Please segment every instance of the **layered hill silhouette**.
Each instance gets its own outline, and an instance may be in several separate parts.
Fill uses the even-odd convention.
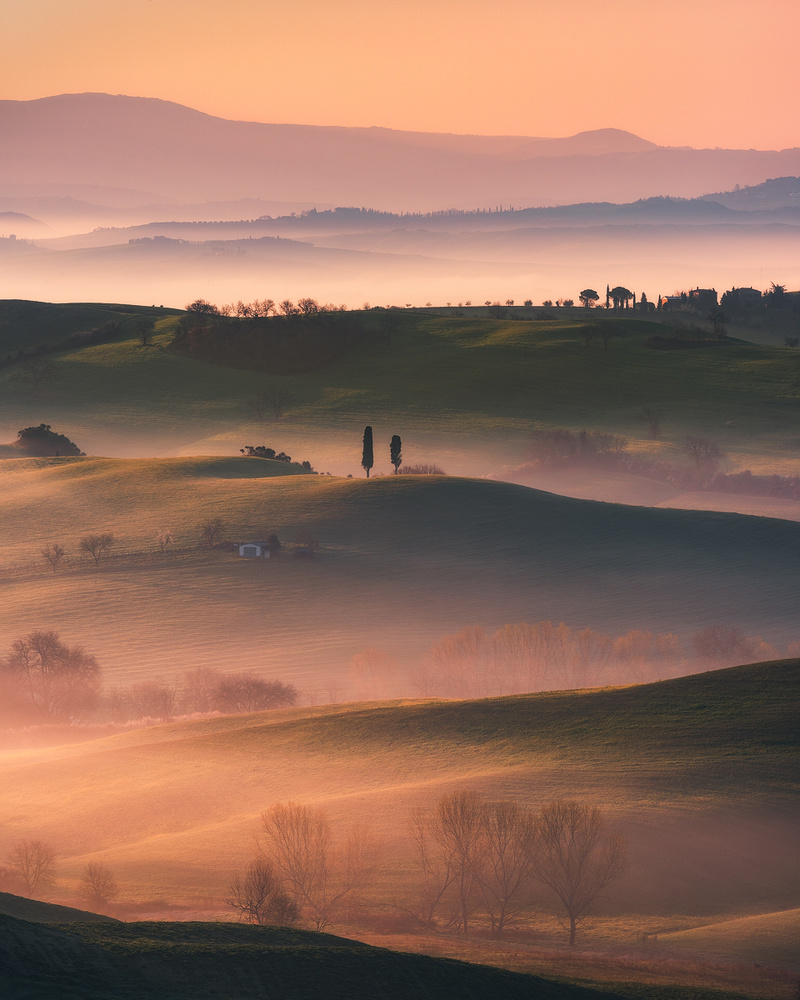
[[[39,185],[69,196],[69,185],[118,191],[117,200],[148,202],[253,198],[363,205],[407,211],[462,207],[486,207],[507,202],[530,205],[602,200],[624,201],[660,194],[691,196],[800,173],[800,151],[698,150],[660,147],[624,131],[606,129],[562,139],[449,135],[399,132],[380,128],[349,128],[233,122],[160,100],[101,94],[81,94],[0,103],[0,130],[5,138],[0,178],[5,194],[31,194]]]

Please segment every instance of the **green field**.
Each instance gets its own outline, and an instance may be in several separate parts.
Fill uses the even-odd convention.
[[[375,345],[353,349],[335,364],[307,374],[278,378],[295,399],[280,422],[258,425],[247,404],[270,374],[216,367],[176,355],[167,349],[175,316],[159,320],[154,346],[141,348],[133,330],[133,317],[127,313],[119,340],[54,356],[63,377],[32,392],[14,381],[15,367],[0,370],[0,423],[10,441],[19,427],[45,422],[72,438],[86,453],[116,455],[232,453],[258,438],[335,474],[359,473],[361,431],[367,422],[376,428],[376,471],[389,471],[388,441],[394,432],[402,435],[406,462],[436,461],[452,474],[497,474],[524,463],[526,434],[535,425],[597,428],[629,436],[634,446],[670,458],[681,458],[675,446],[687,433],[710,438],[731,454],[734,466],[771,471],[797,471],[800,457],[797,418],[800,353],[786,348],[740,342],[682,350],[651,350],[645,338],[668,331],[662,323],[624,319],[617,321],[625,336],[612,340],[606,352],[598,337],[585,349],[580,331],[584,318],[577,310],[559,320],[500,320],[406,312],[387,345],[375,313]],[[79,324],[79,306],[51,307],[45,328],[49,337],[60,320],[68,333]],[[644,405],[660,413],[663,442],[648,442],[640,413]],[[16,327],[32,339],[38,336],[18,317]]]

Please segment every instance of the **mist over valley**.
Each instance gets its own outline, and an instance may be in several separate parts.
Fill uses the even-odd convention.
[[[800,151],[670,148],[613,127],[548,138],[229,121],[165,100],[86,93],[0,103],[0,925],[0,986],[11,997],[206,997],[307,996],[612,997],[791,1000],[798,982],[797,579],[800,562]]]

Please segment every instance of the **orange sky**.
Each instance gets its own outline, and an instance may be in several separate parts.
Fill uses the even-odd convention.
[[[669,7],[661,0],[498,0],[484,0],[3,0],[0,45],[0,97],[23,100],[67,92],[100,91],[170,99],[222,117],[273,122],[383,126],[410,130],[561,136],[592,128],[619,127],[666,145],[780,148],[800,145],[800,61],[796,53],[800,27],[800,0],[671,0]]]

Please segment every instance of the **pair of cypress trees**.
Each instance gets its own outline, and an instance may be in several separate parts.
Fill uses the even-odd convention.
[[[364,431],[362,457],[361,465],[365,470],[368,479],[374,463],[373,438],[373,431],[371,426],[367,426]],[[390,459],[397,475],[402,460],[401,450],[402,446],[400,435],[394,435],[391,440],[390,447]]]

